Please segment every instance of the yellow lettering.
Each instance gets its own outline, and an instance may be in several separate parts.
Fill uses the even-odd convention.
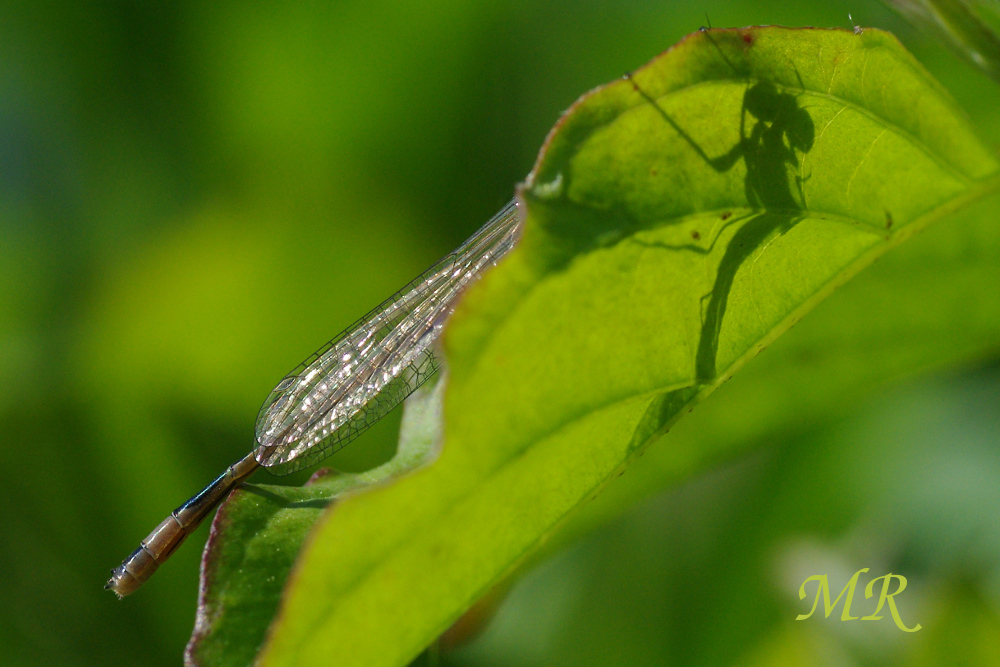
[[[799,594],[800,600],[806,597],[806,584],[814,580],[818,582],[817,592],[812,608],[808,614],[797,615],[796,620],[805,620],[812,616],[816,609],[821,595],[824,601],[825,616],[827,619],[846,592],[844,607],[841,617],[841,621],[855,620],[859,617],[850,616],[850,607],[858,578],[862,573],[867,572],[869,568],[863,568],[855,573],[831,605],[828,578],[827,574],[810,576],[800,586]],[[895,608],[890,595],[890,601],[891,609]]]
[[[903,576],[890,573],[874,579],[869,582],[866,588],[865,595],[866,599],[872,598],[873,592],[873,587],[876,581],[884,580],[878,603],[875,611],[870,615],[862,618],[861,620],[879,620],[884,617],[878,615],[887,600],[888,601],[891,614],[898,628],[905,632],[916,632],[922,627],[919,623],[911,629],[906,627],[902,621],[893,597],[904,591],[907,585],[907,579]],[[898,578],[900,582],[899,588],[893,594],[888,594],[888,590],[890,582],[892,578]]]

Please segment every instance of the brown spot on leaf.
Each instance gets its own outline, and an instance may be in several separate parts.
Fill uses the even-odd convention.
[[[725,221],[726,220],[730,217],[731,217],[732,213],[727,211],[728,212],[724,212],[721,216],[721,220]]]
[[[623,75],[623,78],[629,82],[635,92],[641,92],[638,86],[635,82],[632,77],[632,72],[628,72]]]
[[[692,238],[696,240],[700,239],[700,233],[696,230],[692,230],[691,233]]]

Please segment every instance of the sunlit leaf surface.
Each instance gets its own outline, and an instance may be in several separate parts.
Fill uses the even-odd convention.
[[[581,98],[553,130],[521,195],[528,211],[521,245],[469,293],[452,320],[446,339],[450,376],[444,406],[444,450],[436,463],[385,487],[338,501],[320,522],[292,577],[261,660],[268,665],[346,664],[405,665],[485,592],[519,566],[675,422],[846,281],[915,232],[997,191],[997,164],[944,92],[889,34],[755,28],[696,33],[633,75]],[[208,596],[228,605],[266,609],[243,628],[247,638],[219,639],[219,649],[204,644],[205,664],[244,664],[259,643],[279,590],[233,585],[231,601],[210,589],[229,585],[221,569],[207,578]],[[661,464],[637,487],[690,473],[697,464],[747,447],[718,412],[717,437],[675,450],[670,436],[655,445]],[[775,399],[776,386],[763,382],[768,401],[740,405],[758,420],[735,414],[731,426],[751,421],[755,438],[797,417]],[[850,309],[826,311],[826,345],[856,349]],[[319,510],[309,509],[292,537],[266,527],[253,538],[283,550],[300,541]],[[990,345],[994,331],[984,325],[966,350],[959,344],[919,360],[926,365]],[[235,540],[240,521],[261,522],[246,494],[223,515]],[[823,367],[838,392],[850,391],[867,377],[855,363],[840,377],[833,363]],[[790,386],[825,383],[818,371]],[[249,583],[271,575],[263,569],[242,574]],[[843,396],[820,389],[816,393],[824,404]],[[275,572],[286,572],[292,561],[284,555]],[[764,357],[753,372],[768,368]]]

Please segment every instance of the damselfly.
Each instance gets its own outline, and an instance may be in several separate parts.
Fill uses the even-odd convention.
[[[196,495],[171,513],[113,573],[106,587],[122,597],[136,591],[230,491],[262,466],[279,476],[310,466],[333,454],[393,409],[438,369],[435,345],[461,291],[512,248],[521,229],[517,202],[511,201],[465,243],[306,359],[277,385],[263,404],[255,424],[256,448]]]

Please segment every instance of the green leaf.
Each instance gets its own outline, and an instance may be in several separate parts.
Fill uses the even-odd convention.
[[[1000,354],[1000,255],[999,192],[995,192],[913,238],[844,285],[695,410],[677,423],[659,443],[653,443],[627,473],[571,518],[548,548],[555,548],[586,533],[671,484],[687,478],[727,456],[788,441],[866,406],[869,399],[881,400],[886,387],[929,371],[979,364]]]
[[[517,568],[670,426],[849,278],[925,226],[1000,189],[996,161],[977,139],[946,94],[891,36],[881,33],[755,28],[696,33],[632,76],[584,96],[554,128],[521,195],[527,210],[522,241],[505,261],[468,292],[448,328],[446,346],[451,375],[445,399],[445,447],[438,462],[391,485],[345,499],[324,515],[302,554],[261,659],[264,664],[405,665],[487,590]],[[675,478],[749,445],[730,430],[749,420],[760,435],[794,419],[779,402],[743,400],[749,416],[723,414],[711,447],[674,448],[670,437],[657,446]],[[850,314],[827,329],[828,344],[852,343]],[[855,387],[853,367],[835,389]],[[824,382],[818,373],[793,385],[800,387]],[[840,395],[819,390],[824,405]]]
[[[429,462],[435,457],[444,383],[439,382],[416,391],[406,402],[399,450],[390,461],[368,472],[351,474],[321,470],[303,487],[245,484],[230,495],[216,513],[203,556],[199,597],[195,628],[185,653],[188,663],[202,665],[246,665],[251,663],[264,640],[267,627],[276,612],[281,592],[299,549],[312,527],[330,503],[360,489],[383,483]]]

